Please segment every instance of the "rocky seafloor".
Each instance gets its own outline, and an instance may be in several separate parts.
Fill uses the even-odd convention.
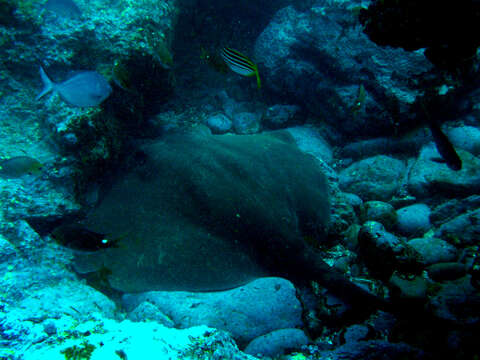
[[[428,130],[417,126],[412,105],[423,91],[417,78],[433,68],[422,52],[376,46],[362,31],[354,16],[363,1],[317,1],[261,10],[255,5],[229,9],[224,3],[213,4],[224,13],[213,21],[212,8],[200,2],[148,1],[76,1],[82,15],[50,14],[42,3],[1,1],[5,13],[0,14],[0,116],[0,156],[5,159],[28,154],[44,164],[41,174],[0,179],[0,359],[253,359],[258,358],[295,359],[473,359],[479,356],[477,335],[480,331],[480,243],[480,92],[471,88],[461,101],[456,95],[459,86],[451,80],[435,84],[448,108],[426,107],[440,122],[462,161],[462,169],[456,172],[443,163]],[[198,244],[207,239],[223,244],[238,238],[257,251],[261,249],[263,274],[241,285],[217,291],[192,291],[188,279],[204,280],[205,274],[218,274],[219,265],[202,258],[203,269],[173,257],[187,251],[157,247],[155,238],[174,241],[185,233]],[[72,70],[95,69],[110,80],[114,92],[100,107],[88,108],[68,107],[58,96],[33,101],[42,88],[37,70],[40,63],[60,81]],[[78,252],[57,244],[50,231],[62,221],[83,220],[132,243],[117,252],[99,252],[100,266],[95,267],[94,261],[80,262]],[[264,85],[260,93],[252,79],[218,72],[200,57],[202,47],[209,50],[228,40],[250,50],[258,64]],[[317,282],[299,266],[297,249],[257,245],[268,232],[311,248],[352,287],[332,287],[328,274]],[[118,184],[126,198],[151,193],[155,186],[164,185],[165,204],[144,206],[166,221],[157,226],[137,208],[123,213],[122,196],[104,190],[105,184]],[[234,14],[255,14],[263,28],[254,36],[220,38],[210,43],[207,28],[227,26]],[[160,276],[169,259],[187,285],[167,291],[148,275]],[[112,65],[115,59],[125,65],[129,89],[114,84]],[[179,135],[195,134],[194,148],[177,157]],[[101,209],[108,199],[118,208],[109,215],[127,214],[116,227]],[[372,295],[372,304],[351,301],[357,287]],[[143,155],[156,146],[162,150],[162,161],[152,163]],[[132,174],[145,187],[134,190],[119,185]],[[217,260],[226,257],[221,251],[197,247]],[[235,283],[234,271],[223,270],[219,276]],[[323,173],[329,189],[324,191],[317,175]],[[328,226],[323,222],[328,204]],[[141,292],[125,291],[137,285]],[[165,171],[149,173],[161,165]],[[124,226],[136,229],[133,236]],[[366,93],[359,99],[360,85]]]

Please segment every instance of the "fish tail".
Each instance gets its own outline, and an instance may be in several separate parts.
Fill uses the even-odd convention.
[[[36,98],[36,100],[40,99],[42,97],[53,90],[54,88],[54,83],[50,80],[48,76],[45,72],[42,66],[40,66],[40,73],[41,77],[44,87],[41,92]]]
[[[257,86],[259,90],[261,87],[261,80],[259,74],[258,69],[255,65],[255,76],[256,74]]]

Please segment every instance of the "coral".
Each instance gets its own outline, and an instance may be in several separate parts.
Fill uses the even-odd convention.
[[[190,336],[191,343],[181,354],[182,358],[189,358],[193,360],[213,360],[217,359],[228,360],[248,360],[252,358],[245,354],[238,354],[238,348],[234,341],[226,333],[218,331],[206,331],[203,335],[198,337]]]
[[[122,147],[127,135],[122,130],[118,119],[100,109],[95,109],[78,116],[71,118],[70,122],[65,132],[74,136],[77,142],[73,148],[63,148],[66,153],[72,153],[76,159],[74,174],[75,190],[76,197],[80,199],[82,194],[87,190],[88,184],[94,183],[99,179],[104,177],[107,173],[117,162],[119,157],[122,152]]]
[[[66,360],[89,360],[95,348],[95,346],[85,341],[79,346],[75,345],[71,347],[65,349],[60,352],[64,355]]]
[[[164,38],[156,35],[154,31],[147,31],[147,41],[154,54],[154,58],[160,62],[161,65],[167,69],[171,68],[173,64],[173,56]]]
[[[0,25],[7,27],[21,26],[36,25],[36,26],[40,25],[41,19],[41,13],[39,10],[39,6],[43,4],[45,0],[38,1],[32,0],[21,0],[17,1],[9,0],[0,0]]]

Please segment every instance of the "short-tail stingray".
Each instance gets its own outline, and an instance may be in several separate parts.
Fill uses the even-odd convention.
[[[144,163],[115,181],[111,187],[103,192],[100,202],[83,223],[90,229],[116,237],[126,236],[121,247],[78,257],[76,265],[78,271],[86,271],[93,266],[104,266],[112,271],[109,279],[112,287],[121,291],[132,292],[151,290],[217,290],[235,287],[263,275],[280,275],[285,277],[317,280],[342,295],[365,298],[366,293],[349,282],[323,262],[319,254],[307,245],[305,239],[324,239],[330,211],[326,178],[315,158],[300,151],[284,131],[267,134],[237,136],[233,135],[212,136],[200,133],[171,135],[160,141],[145,145],[141,150],[147,155]]]

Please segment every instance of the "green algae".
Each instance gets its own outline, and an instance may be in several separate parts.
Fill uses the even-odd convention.
[[[88,360],[90,359],[92,354],[95,349],[95,346],[85,341],[79,346],[75,345],[67,348],[61,351],[61,352],[65,357],[66,360]]]

